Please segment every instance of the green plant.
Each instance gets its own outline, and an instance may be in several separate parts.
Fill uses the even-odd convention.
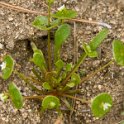
[[[33,26],[41,30],[44,30],[48,32],[48,46],[47,44],[48,52],[48,61],[44,56],[41,50],[37,48],[33,42],[30,43],[34,53],[31,60],[34,64],[32,71],[34,75],[26,76],[19,72],[13,70],[14,62],[11,56],[5,56],[1,65],[2,73],[1,77],[5,80],[9,78],[12,73],[12,71],[16,74],[23,80],[33,89],[37,91],[41,95],[33,96],[22,96],[19,90],[16,85],[12,81],[9,85],[8,91],[0,96],[4,100],[10,98],[13,104],[17,109],[21,109],[23,106],[23,101],[26,99],[38,99],[41,103],[41,110],[44,111],[47,109],[55,109],[61,114],[61,104],[63,103],[71,110],[73,110],[67,98],[78,100],[84,104],[85,103],[91,105],[91,109],[95,117],[101,117],[105,115],[109,111],[112,106],[112,100],[111,96],[107,93],[103,93],[99,94],[94,98],[88,101],[84,99],[75,97],[74,95],[81,91],[79,89],[75,89],[76,86],[81,84],[87,79],[108,66],[113,63],[114,60],[112,60],[105,65],[101,67],[94,72],[85,77],[81,78],[77,72],[80,65],[82,64],[86,57],[92,57],[90,58],[98,57],[97,49],[101,43],[107,36],[109,32],[108,28],[104,28],[87,44],[82,42],[82,48],[84,51],[78,61],[75,65],[69,64],[71,63],[66,63],[62,60],[60,55],[61,51],[61,46],[69,36],[71,32],[71,28],[69,24],[65,21],[76,17],[78,15],[75,11],[67,9],[63,7],[54,14],[51,13],[51,7],[55,0],[47,0],[48,8],[48,16],[40,16],[36,17],[33,23]],[[118,40],[114,40],[112,44],[113,49],[113,53],[115,61],[120,65],[124,66],[124,44]],[[56,29],[54,37],[54,51],[52,51],[51,46],[51,34],[50,34],[52,29]],[[37,86],[41,86],[40,90]],[[52,57],[52,53],[54,54]]]

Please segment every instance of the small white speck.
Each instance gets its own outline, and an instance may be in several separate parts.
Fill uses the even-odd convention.
[[[6,68],[6,62],[2,62],[1,66],[0,64],[1,70],[2,70]]]
[[[61,10],[65,9],[65,5],[63,5],[57,9],[59,10],[57,11],[63,11]]]
[[[99,26],[100,25],[109,29],[113,28],[111,26],[111,25],[108,24],[103,22],[99,22]]]
[[[0,100],[3,102],[5,102],[7,99],[9,97],[4,94],[2,92],[0,95]]]
[[[111,104],[107,103],[104,103],[103,105],[103,109],[104,111],[108,109],[110,106],[111,108]]]

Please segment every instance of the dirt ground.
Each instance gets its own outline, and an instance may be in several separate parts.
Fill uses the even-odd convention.
[[[27,75],[29,74],[31,69],[31,65],[28,61],[32,55],[32,51],[29,45],[30,38],[35,36],[36,40],[36,43],[43,51],[45,54],[46,46],[46,32],[40,31],[32,27],[31,23],[36,16],[35,14],[31,14],[27,12],[19,12],[2,6],[1,2],[3,2],[22,7],[32,10],[40,12],[46,12],[46,7],[44,3],[45,0],[2,0],[0,3],[0,54],[1,58],[6,54],[10,54],[15,60],[17,64],[16,65],[17,70],[23,72]],[[90,79],[86,81],[79,87],[81,90],[81,94],[79,94],[80,97],[84,97],[87,99],[91,99],[96,95],[102,92],[107,92],[111,94],[113,98],[114,104],[111,111],[103,119],[98,119],[93,117],[89,107],[85,105],[83,105],[78,101],[76,101],[75,108],[76,112],[72,115],[70,119],[70,113],[66,111],[65,115],[64,124],[68,124],[71,119],[71,124],[119,124],[120,121],[124,119],[124,115],[123,117],[120,112],[124,111],[124,68],[119,66],[115,63]],[[100,50],[100,57],[93,59],[87,58],[80,68],[80,72],[82,70],[87,74],[92,71],[108,62],[112,57],[111,44],[114,39],[119,39],[124,41],[124,0],[71,0],[62,0],[55,2],[54,9],[64,4],[69,8],[75,9],[78,13],[78,18],[82,19],[99,21],[100,22],[106,22],[112,26],[108,37],[102,44]],[[4,103],[0,100],[0,124],[54,124],[56,117],[56,113],[47,111],[43,116],[39,112],[40,104],[36,102],[30,101],[25,101],[24,108],[20,110],[14,109],[10,101]],[[77,32],[72,31],[72,34],[68,40],[63,47],[62,56],[64,61],[71,61],[74,57],[74,39],[76,39],[78,46],[78,52],[77,56],[79,56],[82,51],[82,41],[88,42],[97,33],[101,30],[102,26],[85,23],[79,23],[75,22],[75,31]],[[9,82],[14,81],[18,86],[23,95],[30,95],[35,93],[29,89],[23,81],[20,80],[17,76],[13,75],[10,79],[6,81],[0,80],[0,93],[6,90]],[[74,28],[74,23],[71,23],[73,30]]]

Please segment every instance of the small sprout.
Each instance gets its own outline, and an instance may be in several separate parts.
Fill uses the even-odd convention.
[[[79,74],[73,73],[71,77],[71,82],[74,82],[76,86],[77,85],[80,84],[81,80]]]
[[[43,88],[47,90],[51,90],[52,88],[48,82],[44,82],[43,84]]]
[[[8,96],[6,94],[2,93],[0,95],[0,99],[3,103],[4,102],[8,99]]]
[[[42,106],[44,110],[49,109],[58,109],[60,106],[60,100],[55,96],[49,95],[45,97],[42,102]]]
[[[86,53],[89,57],[98,57],[97,49],[103,40],[107,37],[109,30],[106,28],[105,28],[97,34],[90,42],[91,43],[87,44],[83,43],[83,48]]]
[[[118,40],[114,40],[112,44],[113,50],[113,54],[114,58],[117,63],[118,64],[122,66],[124,66],[124,43],[123,42]]]
[[[83,48],[85,52],[89,57],[93,58],[94,57],[98,57],[98,55],[97,51],[92,51],[89,45],[84,43],[83,44]]]
[[[65,5],[63,5],[57,9],[59,10],[57,11],[63,11],[61,10],[65,9]]]
[[[109,112],[111,107],[112,107],[112,99],[110,95],[106,93],[102,93],[100,94],[93,99],[91,103],[91,109],[93,113],[94,116],[98,117],[102,117],[107,113]]]
[[[15,85],[13,82],[9,84],[9,95],[11,99],[13,104],[15,107],[15,108],[20,109],[23,107],[23,98],[19,90],[16,85]]]
[[[58,70],[60,70],[64,67],[64,63],[60,58],[55,64]]]

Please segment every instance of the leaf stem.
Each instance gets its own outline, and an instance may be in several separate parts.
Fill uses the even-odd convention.
[[[48,68],[50,72],[51,70],[51,41],[50,34],[51,30],[48,30]],[[48,12],[48,26],[50,26],[51,16],[51,5],[49,3]]]
[[[106,64],[95,71],[90,73],[90,74],[83,78],[82,79],[80,84],[84,82],[84,81],[89,79],[99,72],[101,71],[108,66],[114,62],[112,60],[110,61]]]
[[[23,96],[25,100],[26,99],[37,99],[41,100],[45,97],[43,96]]]
[[[83,103],[89,104],[90,102],[84,99],[78,98],[67,94],[63,94],[61,95],[72,99],[74,99],[80,101]]]
[[[67,76],[66,79],[61,83],[64,85],[65,85],[73,73],[78,69],[81,64],[85,59],[87,56],[86,52],[85,54],[84,52],[81,57],[79,59],[77,63],[72,70]]]

